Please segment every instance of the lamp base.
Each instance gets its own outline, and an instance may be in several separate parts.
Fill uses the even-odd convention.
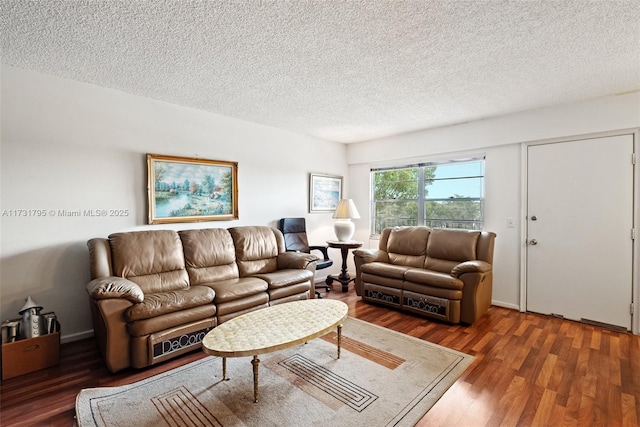
[[[345,242],[351,241],[351,239],[355,231],[355,224],[351,220],[347,219],[348,220],[342,220],[335,222],[334,226],[334,230],[338,241]]]

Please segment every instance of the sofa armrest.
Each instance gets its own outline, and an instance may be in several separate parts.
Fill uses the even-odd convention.
[[[452,276],[457,278],[466,273],[484,273],[488,272],[492,270],[492,265],[486,262],[477,260],[467,261],[459,264],[454,267],[451,272]]]
[[[282,252],[278,254],[277,261],[277,266],[279,270],[286,269],[306,269],[312,263],[316,262],[319,258],[313,255],[305,253],[293,252]]]
[[[95,279],[87,284],[86,288],[92,299],[98,300],[102,299],[123,298],[135,303],[140,303],[144,301],[144,294],[140,287],[135,283],[122,277],[110,276]]]
[[[361,265],[362,263],[377,262],[389,262],[388,253],[379,249],[368,249],[356,249],[353,253],[354,259],[358,259],[358,258],[362,260]]]
[[[356,272],[354,284],[357,296],[362,296],[363,290],[363,284],[361,278],[361,266],[364,264],[374,262],[382,262],[389,263],[388,252],[378,249],[368,248],[358,249],[353,251],[354,261]]]
[[[492,291],[492,264],[483,261],[475,260],[461,263],[455,266],[451,271],[451,275],[463,281],[463,292],[461,302],[460,322],[468,324],[473,324],[488,310],[491,305]]]

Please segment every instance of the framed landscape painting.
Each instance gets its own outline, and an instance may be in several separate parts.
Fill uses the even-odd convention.
[[[210,221],[219,220],[231,220],[238,219],[238,211],[237,162],[232,162],[151,154],[147,154],[148,204],[149,224]]]
[[[342,176],[325,175],[310,173],[310,180],[309,203],[309,212],[333,212],[336,208],[338,203],[341,198],[342,190]]]

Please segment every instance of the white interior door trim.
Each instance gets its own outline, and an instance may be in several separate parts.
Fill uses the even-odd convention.
[[[528,171],[527,167],[528,161],[527,155],[529,146],[555,143],[568,142],[580,140],[625,135],[633,135],[634,153],[640,153],[640,128],[624,129],[541,140],[528,141],[521,144],[521,192],[522,196],[520,207],[520,291],[519,300],[521,312],[525,312],[527,305],[527,267],[528,263],[527,254],[527,223],[526,219],[528,195]],[[638,271],[640,264],[639,258],[640,224],[640,175],[637,171],[640,163],[640,154],[636,164],[634,175],[633,204],[633,224],[636,234],[633,244],[633,260],[632,301],[634,305],[634,312],[632,316],[632,333],[640,336],[640,283]]]

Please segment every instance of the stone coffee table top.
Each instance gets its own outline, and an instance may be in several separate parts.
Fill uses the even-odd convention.
[[[204,351],[212,356],[231,357],[253,356],[279,350],[303,343],[317,337],[324,335],[342,323],[347,316],[348,308],[346,304],[338,300],[315,299],[284,303],[250,312],[232,319],[216,327],[205,336],[203,340]]]

